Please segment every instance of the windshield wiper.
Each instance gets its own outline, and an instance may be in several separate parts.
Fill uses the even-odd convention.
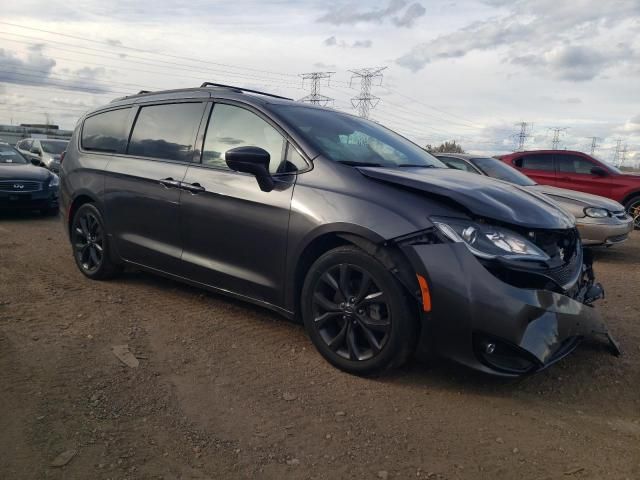
[[[346,161],[338,161],[338,164],[339,163],[350,166],[369,167],[382,167],[383,165],[378,163],[370,162],[366,162]]]
[[[429,168],[439,168],[434,165],[428,164],[412,164],[406,163],[408,164],[399,164],[398,167],[406,168],[410,167]]]

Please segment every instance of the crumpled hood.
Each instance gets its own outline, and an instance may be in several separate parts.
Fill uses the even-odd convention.
[[[604,208],[610,211],[623,211],[624,207],[619,203],[613,200],[601,196],[545,185],[534,185],[526,188],[528,188],[553,197],[557,197],[557,201],[562,201],[564,198],[584,205],[584,207],[591,207]]]
[[[427,194],[447,198],[459,204],[476,215],[527,228],[554,229],[573,228],[575,224],[573,217],[562,210],[552,201],[542,195],[508,183],[488,177],[451,169],[439,168],[396,168],[360,167],[357,169],[364,175],[370,178],[423,192]]]
[[[44,182],[52,175],[46,168],[38,167],[28,164],[0,164],[0,180],[28,180]]]

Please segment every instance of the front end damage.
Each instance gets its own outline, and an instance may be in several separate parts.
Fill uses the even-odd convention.
[[[602,287],[595,281],[590,253],[582,250],[579,238],[574,229],[558,232],[539,232],[535,241],[553,257],[545,263],[500,258],[488,259],[479,258],[463,243],[448,241],[435,229],[397,239],[393,242],[406,255],[415,273],[427,280],[431,308],[424,312],[420,349],[494,375],[515,376],[536,372],[554,363],[573,351],[585,337],[599,337],[608,343],[612,354],[619,355],[620,350],[597,311],[591,305],[605,294]]]

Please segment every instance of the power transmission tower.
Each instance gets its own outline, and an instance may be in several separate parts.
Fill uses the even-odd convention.
[[[370,93],[374,81],[379,81],[376,85],[381,86],[383,76],[381,72],[388,67],[375,67],[373,68],[366,68],[355,70],[351,70],[352,75],[350,83],[352,87],[354,79],[360,79],[360,94],[352,98],[351,101],[353,107],[358,110],[359,116],[363,118],[369,118],[369,114],[370,110],[376,107],[380,99]]]
[[[617,139],[616,142],[616,148],[614,153],[613,164],[616,165],[617,165],[620,158],[621,148],[621,144],[622,140],[621,139]]]
[[[599,137],[591,137],[592,141],[591,146],[590,153],[592,156],[594,155],[596,150],[598,147],[598,143]]]
[[[518,146],[516,151],[523,151],[526,140],[528,138],[531,136],[528,132],[530,128],[530,124],[526,122],[522,122],[518,124],[520,127],[520,132],[514,135],[518,141]]]
[[[619,166],[622,166],[624,163],[626,159],[626,157],[628,145],[625,143],[623,150],[621,152],[621,157]]]
[[[303,87],[307,80],[310,84],[310,94],[300,99],[299,101],[318,105],[325,106],[333,102],[333,99],[324,95],[320,94],[320,86],[322,81],[326,79],[326,85],[329,86],[330,76],[336,72],[311,72],[309,73],[304,73],[300,75],[303,80]]]
[[[553,130],[554,133],[552,141],[552,149],[557,151],[560,143],[560,134],[567,130],[567,127],[563,128],[558,127],[554,127],[549,130]]]

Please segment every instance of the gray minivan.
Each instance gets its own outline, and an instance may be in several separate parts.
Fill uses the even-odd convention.
[[[404,363],[415,350],[422,355],[440,355],[493,375],[516,376],[537,371],[569,354],[586,335],[601,335],[618,351],[593,303],[602,296],[602,287],[595,281],[589,255],[584,252],[573,218],[543,196],[494,179],[450,169],[420,147],[379,124],[347,114],[256,91],[206,83],[199,88],[139,94],[121,98],[84,116],[78,123],[61,168],[61,208],[77,266],[90,279],[106,279],[130,265],[270,308],[292,319],[301,319],[318,351],[332,364],[353,374],[373,374]]]

